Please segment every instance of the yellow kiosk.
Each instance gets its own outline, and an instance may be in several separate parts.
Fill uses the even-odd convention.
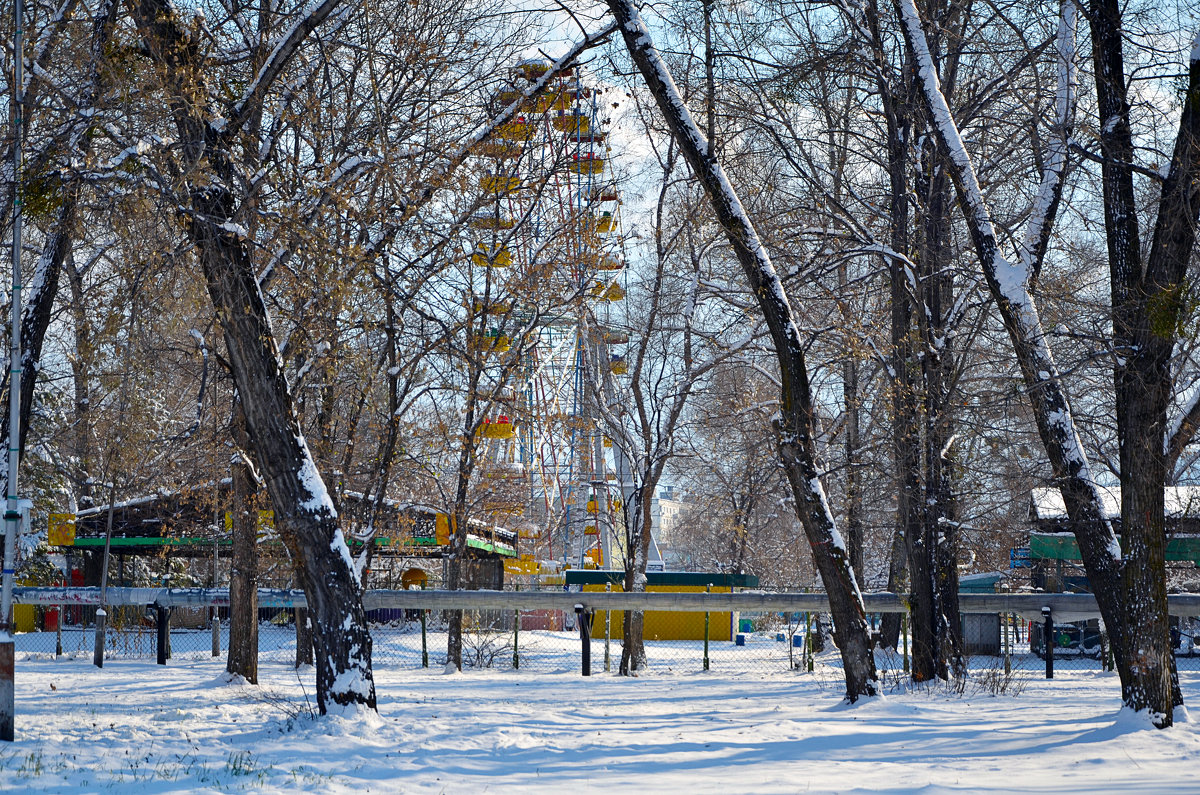
[[[758,588],[759,582],[755,575],[682,572],[647,572],[647,592],[704,592],[710,584],[712,593],[728,593],[745,588]],[[657,640],[704,640],[704,612],[647,611],[644,616],[644,639],[648,641]],[[573,569],[566,572],[566,585],[581,585],[584,592],[604,591],[607,584],[615,592],[623,591],[624,571]],[[734,633],[732,612],[714,612],[710,614],[710,641],[732,641]],[[618,639],[622,637],[623,611],[611,611],[611,637]],[[597,611],[593,618],[592,637],[604,636],[604,616],[602,611]]]

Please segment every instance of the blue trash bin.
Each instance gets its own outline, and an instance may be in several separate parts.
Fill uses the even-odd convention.
[[[735,637],[735,646],[746,646],[746,635],[743,633],[738,633]]]

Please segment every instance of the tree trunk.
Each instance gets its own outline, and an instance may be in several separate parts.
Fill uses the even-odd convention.
[[[276,525],[297,566],[307,598],[314,634],[318,708],[323,715],[331,705],[375,707],[375,691],[371,665],[371,642],[357,580],[334,505],[317,468],[294,409],[294,401],[281,362],[251,254],[251,245],[239,223],[234,187],[239,184],[227,151],[242,122],[230,125],[225,115],[207,106],[204,99],[212,94],[204,83],[205,71],[201,49],[180,24],[173,6],[163,0],[137,0],[132,11],[150,56],[161,65],[170,90],[170,109],[178,129],[179,152],[190,161],[184,173],[197,169],[201,178],[182,184],[187,209],[180,213],[197,254],[223,334],[234,379],[242,403],[254,453],[274,509]],[[288,34],[289,50],[281,44],[271,57],[286,60],[302,38],[330,14],[337,2],[314,4],[305,19]]]
[[[467,387],[466,413],[460,450],[454,503],[450,512],[450,541],[446,569],[446,586],[447,590],[473,589],[468,574],[468,515],[467,508],[470,483],[476,463],[475,438],[481,423],[477,415],[476,397],[482,368],[472,361],[470,378]],[[447,611],[447,666],[452,665],[458,670],[462,669],[464,614],[462,610]]]
[[[887,586],[888,591],[899,594],[906,587],[907,573],[907,552],[904,540],[904,529],[901,524],[901,517],[897,515],[894,527],[889,558],[889,570]],[[902,613],[885,613],[881,621],[880,632],[880,644],[883,648],[898,649],[901,630]]]
[[[949,385],[952,362],[952,342],[946,323],[953,304],[953,280],[950,274],[951,192],[935,139],[925,137],[921,152],[921,167],[915,190],[923,199],[924,213],[918,259],[920,274],[918,297],[922,353],[919,364],[922,383],[924,492],[921,499],[920,564],[913,560],[914,590],[918,564],[929,581],[920,588],[920,604],[912,610],[914,649],[913,679],[947,678],[952,667],[956,674],[963,672],[960,620],[957,609],[957,555],[948,512],[952,504],[950,469],[944,465],[944,452],[951,439]],[[956,58],[948,57],[947,71],[952,71]]]
[[[862,600],[844,541],[836,527],[817,471],[813,405],[805,361],[804,346],[783,286],[757,234],[709,144],[695,124],[672,81],[669,72],[631,0],[607,0],[630,53],[691,168],[706,189],[717,218],[724,229],[767,322],[780,364],[782,387],[778,443],[778,451],[796,501],[796,507],[828,595],[835,624],[834,636],[842,654],[848,701],[876,693],[876,675]]]
[[[644,592],[646,587],[646,574],[651,536],[651,498],[658,483],[643,475],[641,487],[634,492],[634,503],[628,515],[634,523],[635,531],[627,536],[630,540],[629,550],[632,554],[626,556],[624,581],[623,585],[625,592]],[[644,641],[644,611],[626,610],[624,614],[622,652],[619,668],[620,675],[629,676],[648,664]]]
[[[1200,53],[1195,53],[1170,170],[1162,186],[1153,242],[1148,259],[1143,262],[1132,167],[1135,159],[1123,55],[1122,6],[1111,0],[1093,0],[1088,17],[1092,31],[1099,118],[1105,120],[1100,132],[1107,250],[1109,258],[1114,350],[1118,352],[1114,372],[1122,502],[1121,521],[1123,564],[1113,587],[1124,604],[1126,621],[1108,629],[1126,703],[1136,709],[1148,708],[1159,726],[1171,725],[1173,708],[1182,704],[1169,634],[1166,594],[1164,487],[1169,475],[1165,436],[1172,391],[1171,356],[1178,333],[1188,261],[1193,256],[1200,195]]]
[[[231,499],[232,538],[233,546],[230,579],[230,609],[227,672],[242,676],[250,684],[257,684],[258,641],[257,556],[257,510],[254,501],[258,486],[253,472],[243,453],[236,456],[231,464]],[[239,408],[233,424],[235,437],[239,446],[249,447],[244,430],[244,419]]]
[[[916,396],[913,390],[912,301],[905,287],[907,280],[903,265],[897,256],[887,257],[890,294],[890,393],[892,408],[892,450],[897,500],[889,565],[888,590],[899,594],[908,579],[909,541],[917,532],[920,508],[920,479]],[[889,84],[881,81],[879,88],[884,99],[889,179],[889,240],[892,250],[898,254],[908,254],[910,205],[908,186],[909,140],[911,134],[911,114],[905,104],[891,92]],[[885,648],[898,648],[901,629],[901,613],[887,613],[883,618],[880,641]]]
[[[295,667],[299,669],[302,665],[313,665],[313,633],[308,610],[304,608],[297,608],[294,615],[296,632],[296,644]]]
[[[252,442],[275,513],[276,525],[297,564],[312,620],[316,658],[318,707],[323,715],[331,702],[340,705],[364,704],[374,709],[375,693],[370,661],[371,645],[357,580],[334,507],[306,444],[293,408],[290,390],[281,368],[256,276],[244,246],[232,234],[211,220],[229,216],[225,203],[209,201],[215,192],[211,186],[192,195],[198,211],[189,230],[197,244],[210,295],[217,310]]]
[[[73,475],[77,483],[79,507],[90,507],[93,503],[91,427],[90,380],[90,364],[92,360],[92,336],[83,285],[83,276],[76,268],[72,257],[68,257],[63,264],[70,289],[70,310],[74,328],[75,345],[74,356],[68,357],[71,365],[74,403],[73,452],[75,460]]]
[[[858,365],[851,350],[846,349],[843,365],[843,396],[846,414],[845,439],[845,457],[846,461],[845,492],[846,499],[845,518],[850,564],[861,580],[865,575],[863,549],[864,540],[863,534],[861,486],[859,481],[860,415],[859,381]],[[839,269],[839,280],[845,282],[845,266]]]
[[[931,680],[937,675],[933,576],[924,531],[924,495],[920,449],[920,403],[917,392],[920,370],[913,343],[912,300],[906,291],[907,275],[898,257],[889,257],[888,268],[892,293],[892,446],[895,465],[896,491],[896,532],[904,545],[905,561],[898,568],[895,554],[888,575],[888,588],[900,588],[907,574],[912,633],[912,678],[919,682]],[[892,217],[893,242],[905,246],[895,250],[904,254],[908,242],[907,155],[905,140],[894,134],[892,161],[893,199]],[[889,614],[886,645],[894,648],[900,634],[900,614]]]
[[[1170,726],[1181,695],[1174,679],[1166,616],[1163,510],[1165,410],[1157,409],[1171,372],[1161,351],[1173,341],[1181,307],[1179,287],[1195,242],[1195,219],[1200,186],[1200,58],[1191,62],[1179,133],[1169,173],[1162,186],[1154,242],[1143,280],[1132,181],[1132,140],[1125,94],[1120,5],[1110,0],[1096,0],[1090,13],[1102,144],[1106,223],[1113,288],[1114,342],[1123,359],[1116,372],[1123,495],[1122,503],[1124,544],[1118,541],[1106,516],[1030,291],[1031,267],[1017,268],[1000,255],[995,232],[973,168],[928,58],[920,16],[912,0],[896,0],[910,49],[917,54],[924,99],[930,108],[981,267],[1014,346],[1041,437],[1065,503],[1088,576],[1110,637],[1125,704],[1136,711],[1147,710],[1155,726]]]

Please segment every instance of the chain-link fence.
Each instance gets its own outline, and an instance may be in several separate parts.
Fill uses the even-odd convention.
[[[829,617],[820,611],[700,611],[649,610],[644,613],[645,665],[651,672],[680,673],[709,671],[727,675],[765,675],[793,672],[835,675],[841,663],[832,642]],[[463,664],[465,668],[577,673],[583,669],[585,628],[590,672],[617,671],[623,650],[624,612],[616,610],[514,609],[464,609]],[[146,659],[160,655],[158,623],[164,615],[169,622],[167,659],[223,657],[229,646],[227,604],[127,605],[109,607],[105,643],[105,659]],[[963,634],[968,669],[977,674],[1025,678],[1046,676],[1046,625],[1011,612],[964,614]],[[447,610],[388,606],[367,611],[374,643],[373,664],[378,669],[441,668],[447,661]],[[21,605],[24,614],[17,619],[16,650],[19,658],[91,657],[94,648],[96,604],[41,605]],[[1073,622],[1053,622],[1049,643],[1054,672],[1110,670],[1112,663],[1102,625],[1096,618]],[[259,659],[262,664],[296,665],[302,634],[296,630],[305,613],[300,607],[264,607],[259,610]],[[1200,652],[1195,641],[1200,622],[1196,617],[1174,615],[1171,632],[1179,671],[1200,671]],[[905,618],[895,647],[876,653],[883,681],[899,681],[910,667],[912,642]],[[870,614],[872,629],[882,626],[882,614]],[[504,603],[505,594],[492,593],[491,603]]]

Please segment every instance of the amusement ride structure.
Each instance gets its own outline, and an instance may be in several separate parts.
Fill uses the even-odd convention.
[[[601,430],[593,407],[595,392],[605,370],[618,377],[627,371],[620,352],[629,335],[609,322],[625,295],[625,263],[619,215],[620,200],[610,166],[611,144],[602,116],[601,89],[585,84],[580,69],[570,69],[555,76],[543,91],[524,101],[519,114],[480,149],[477,159],[482,206],[471,220],[472,263],[480,273],[471,309],[487,315],[487,331],[476,344],[497,366],[508,365],[507,383],[480,432],[485,510],[499,524],[520,528],[521,557],[506,564],[512,574],[535,574],[566,566],[609,567],[621,552],[612,532],[622,506],[622,483],[628,480],[624,459]],[[551,69],[548,61],[526,60],[512,68],[510,84],[494,98],[498,106],[520,101],[528,85]],[[509,339],[520,328],[523,339]]]

